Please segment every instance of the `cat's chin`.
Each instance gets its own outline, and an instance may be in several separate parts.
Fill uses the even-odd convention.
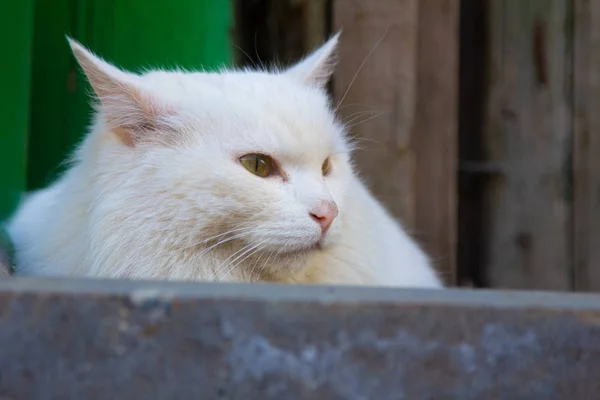
[[[319,240],[319,241],[309,244],[305,246],[300,246],[296,248],[287,249],[281,252],[281,254],[290,255],[309,255],[313,253],[322,251],[328,247],[329,247],[329,243],[323,240]]]
[[[299,255],[310,254],[310,253],[322,250],[322,245],[320,243],[312,245],[296,249],[292,249],[282,252],[282,254],[293,255]]]
[[[323,248],[323,244],[319,242],[305,246],[301,246],[280,250],[278,255],[272,259],[265,274],[261,279],[268,282],[286,282],[290,283],[295,282],[298,276],[302,274],[306,267],[310,262],[311,258],[319,253]]]

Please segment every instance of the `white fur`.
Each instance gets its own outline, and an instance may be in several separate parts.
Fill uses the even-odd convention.
[[[53,185],[28,196],[7,227],[15,243],[18,274],[94,276],[186,280],[266,281],[425,287],[442,286],[421,249],[384,210],[353,172],[349,157],[350,149],[343,126],[334,118],[324,86],[331,73],[338,36],[288,71],[225,71],[221,73],[193,73],[153,71],[140,76],[124,72],[99,59],[74,41],[70,43],[98,98],[97,114],[93,127],[76,152],[70,169]],[[285,177],[259,178],[240,166],[239,157],[248,153],[269,153],[280,165]],[[322,238],[319,226],[308,213],[320,200],[335,201],[340,212],[319,249],[312,247]],[[331,156],[332,171],[323,177],[320,165]]]

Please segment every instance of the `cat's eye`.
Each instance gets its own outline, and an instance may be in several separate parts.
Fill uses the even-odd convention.
[[[330,173],[331,169],[331,162],[329,157],[325,159],[322,165],[322,172],[323,176],[327,176]]]
[[[272,158],[266,155],[262,154],[248,154],[243,156],[239,158],[240,163],[250,172],[260,177],[268,177],[271,173],[273,169],[273,162]]]

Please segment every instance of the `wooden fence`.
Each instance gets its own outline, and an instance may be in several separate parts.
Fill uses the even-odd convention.
[[[448,283],[457,285],[529,289],[600,290],[600,137],[596,133],[600,127],[600,6],[592,0],[492,0],[485,2],[474,0],[303,0],[239,0],[238,5],[237,42],[251,60],[291,62],[320,43],[333,32],[343,28],[339,65],[332,87],[334,102],[342,101],[341,116],[350,121],[363,149],[356,155],[359,168],[374,192],[428,250]]]

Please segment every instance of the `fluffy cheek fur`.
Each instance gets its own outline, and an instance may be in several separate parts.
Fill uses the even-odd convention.
[[[293,175],[287,181],[278,177],[262,178],[253,175],[240,165],[235,155],[226,153],[205,142],[176,148],[142,149],[128,157],[118,155],[112,160],[102,160],[113,164],[119,160],[136,158],[137,162],[121,169],[127,173],[117,179],[113,175],[99,180],[100,186],[106,190],[98,206],[102,207],[101,215],[112,215],[116,218],[137,219],[124,226],[135,226],[146,234],[148,243],[160,238],[162,247],[172,241],[172,247],[183,248],[198,252],[207,251],[218,251],[224,256],[239,260],[239,269],[259,261],[265,275],[274,277],[305,264],[314,253],[304,251],[314,246],[321,238],[320,228],[309,215],[311,200],[304,194],[317,192],[325,187],[338,206],[339,214],[326,237],[324,245],[332,245],[341,232],[344,218],[344,201],[351,170],[345,155],[334,156],[332,173],[327,177],[321,177],[318,168],[312,179],[295,180]],[[132,209],[127,210],[128,217],[111,206],[113,197],[129,196]],[[165,215],[156,215],[155,209],[165,210]],[[285,266],[286,271],[280,271],[281,266]]]

